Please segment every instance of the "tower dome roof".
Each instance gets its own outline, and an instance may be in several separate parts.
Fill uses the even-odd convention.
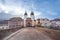
[[[27,15],[27,13],[26,11],[24,15]]]
[[[32,10],[31,15],[34,15],[34,12]]]

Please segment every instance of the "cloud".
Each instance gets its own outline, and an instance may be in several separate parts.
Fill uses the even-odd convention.
[[[36,18],[40,17],[47,18],[51,18],[60,17],[59,12],[60,14],[59,9],[60,11],[60,0],[5,0],[4,2],[3,0],[0,4],[0,9],[5,10],[4,11],[5,13],[17,16],[21,16],[21,18],[24,14],[26,10],[28,14],[29,16],[32,10],[33,12],[34,10],[35,16]],[[1,3],[3,2],[3,4]],[[0,1],[1,1],[2,0],[0,0]],[[33,6],[32,7],[32,5],[33,5]],[[0,11],[1,13],[1,10]]]
[[[12,17],[14,16],[10,14],[4,14],[6,13],[2,12],[0,14],[0,20],[6,20]]]
[[[20,13],[24,13],[25,11],[25,9],[21,7],[14,6],[10,5],[12,6],[8,5],[4,5],[6,6],[2,5],[4,6],[0,5],[1,6],[1,10],[8,12],[11,12],[12,10],[14,16],[15,15],[19,15]]]

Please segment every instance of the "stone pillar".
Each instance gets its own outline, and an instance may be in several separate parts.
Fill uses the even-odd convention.
[[[24,19],[24,27],[26,27],[26,19]]]
[[[27,12],[25,12],[24,17],[24,27],[26,27],[26,24]]]

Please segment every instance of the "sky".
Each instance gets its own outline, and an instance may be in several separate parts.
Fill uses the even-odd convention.
[[[33,11],[35,15],[35,18],[48,18],[49,19],[60,18],[60,0],[0,0],[0,18],[4,19],[7,18],[9,18],[15,16],[15,17],[18,16],[23,18],[25,11],[27,12],[28,16],[30,15],[31,11]],[[2,18],[1,16],[3,15],[1,14],[4,14]],[[5,17],[5,15],[6,15],[6,16]],[[7,16],[8,14],[8,17]]]

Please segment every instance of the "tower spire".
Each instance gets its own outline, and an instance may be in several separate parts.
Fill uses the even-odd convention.
[[[34,18],[35,20],[34,16],[33,7],[34,9],[33,0],[32,2],[31,13],[30,15],[32,20],[32,26],[34,26]]]
[[[27,14],[26,10],[24,15],[28,15]]]

